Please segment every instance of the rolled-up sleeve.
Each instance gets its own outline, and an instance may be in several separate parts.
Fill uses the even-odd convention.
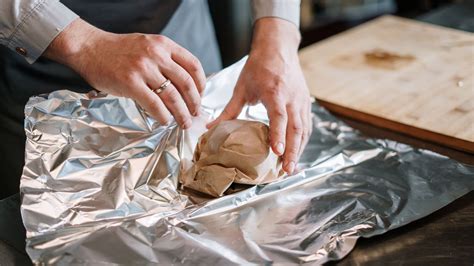
[[[76,14],[60,2],[53,0],[2,0],[0,11],[0,44],[4,45],[22,55],[29,63],[33,63],[46,49],[58,34],[74,20],[78,17]]]
[[[287,20],[293,23],[299,28],[300,12],[300,0],[252,0],[253,22],[263,17],[276,17]]]

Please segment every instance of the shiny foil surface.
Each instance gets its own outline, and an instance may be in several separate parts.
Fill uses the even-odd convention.
[[[474,189],[474,166],[465,165],[435,153],[387,140],[366,138],[334,117],[314,102],[313,107],[313,133],[299,164],[299,173],[269,184],[244,187],[240,192],[215,199],[181,188],[177,180],[181,160],[190,159],[199,136],[203,133],[206,120],[219,114],[229,99],[245,58],[209,79],[203,99],[203,116],[195,119],[191,129],[183,132],[175,124],[160,126],[131,100],[96,93],[80,94],[62,90],[44,96],[32,97],[25,108],[26,162],[21,180],[22,216],[27,232],[27,251],[33,262],[58,265],[81,264],[97,265],[114,264],[138,265],[161,264],[212,265],[292,263],[317,264],[342,258],[350,252],[359,237],[370,237],[404,225],[431,213]],[[268,122],[265,110],[261,104],[245,108],[239,118]]]

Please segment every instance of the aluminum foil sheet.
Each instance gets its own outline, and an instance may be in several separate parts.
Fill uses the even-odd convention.
[[[359,237],[378,235],[427,215],[474,189],[474,166],[465,165],[435,153],[387,140],[365,138],[314,103],[313,108],[313,133],[299,164],[301,172],[270,184],[253,186],[218,199],[212,199],[181,189],[177,181],[180,159],[190,158],[198,137],[203,132],[206,119],[217,116],[228,100],[246,58],[215,75],[208,81],[203,101],[203,108],[207,116],[197,118],[190,130],[183,132],[174,124],[161,127],[131,100],[93,93],[79,94],[64,90],[30,99],[26,107],[25,131],[27,136],[26,161],[21,181],[22,215],[27,232],[27,251],[34,263],[63,264],[123,264],[132,265],[167,264],[212,265],[294,263],[318,264],[342,258],[350,252]],[[245,108],[240,118],[268,122],[263,105]]]

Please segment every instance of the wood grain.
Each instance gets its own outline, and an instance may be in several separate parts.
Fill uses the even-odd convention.
[[[312,95],[331,111],[369,123],[468,152],[474,153],[474,34],[392,16],[385,16],[300,50],[300,60]]]

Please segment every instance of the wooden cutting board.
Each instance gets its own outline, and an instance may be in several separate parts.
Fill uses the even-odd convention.
[[[461,150],[474,153],[474,34],[392,16],[385,16],[300,50],[300,60],[311,92],[323,106],[336,113],[382,127]]]

